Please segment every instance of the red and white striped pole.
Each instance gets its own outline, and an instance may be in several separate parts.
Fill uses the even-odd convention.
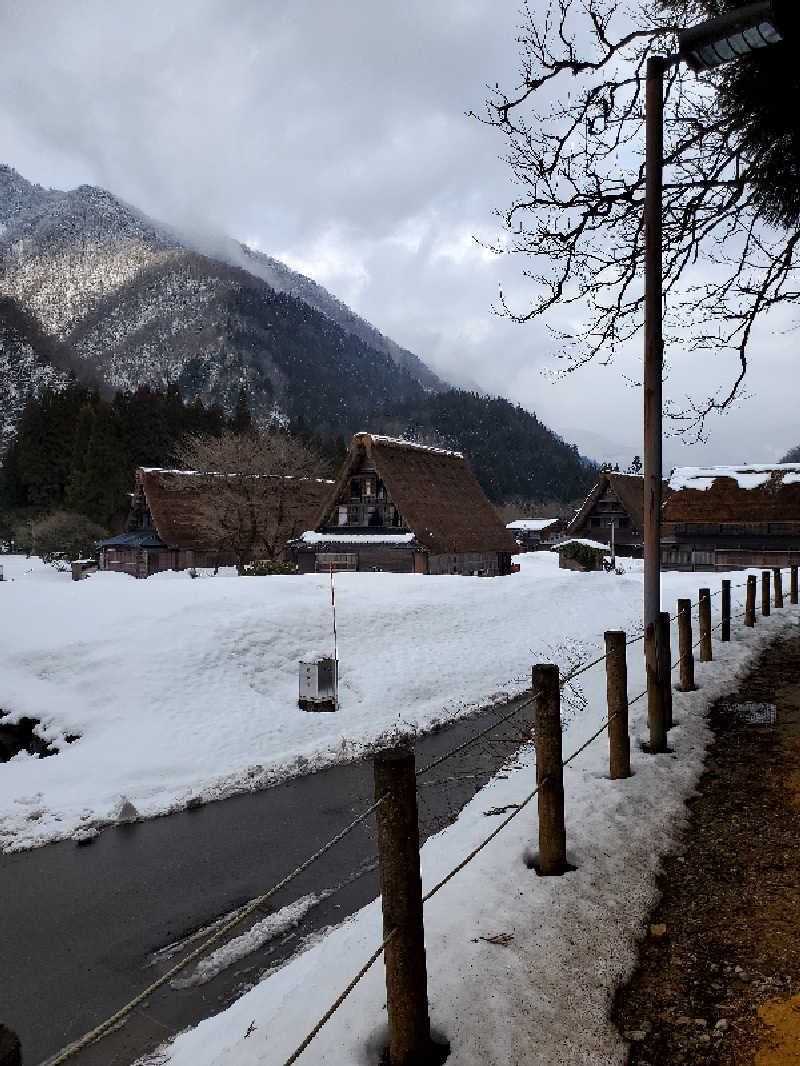
[[[333,631],[333,660],[334,664],[333,668],[334,680],[334,708],[338,711],[338,658],[337,639],[336,624],[335,601],[334,568],[332,561],[329,565],[330,572],[331,592],[332,623]]]
[[[332,621],[333,631],[333,658],[335,663],[338,662],[337,639],[336,624],[335,601],[334,570],[333,562],[329,562],[330,573],[331,593]]]

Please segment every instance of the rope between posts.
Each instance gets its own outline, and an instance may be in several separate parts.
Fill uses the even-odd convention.
[[[419,777],[447,760],[459,752],[464,750],[495,729],[509,720],[520,711],[529,706],[533,701],[533,695],[521,703],[516,705],[513,710],[487,727],[447,752],[433,760],[424,767],[416,771],[416,776]]]
[[[531,801],[536,796],[543,781],[537,785],[535,789],[478,845],[455,867],[428,892],[423,897],[422,902],[425,903],[437,893],[459,872],[489,844]]]
[[[156,991],[201,956],[278,892],[302,873],[353,830],[379,807],[387,797],[382,796],[293,871],[265,893],[253,901],[177,964],[151,984],[114,1014],[48,1062],[48,1066],[60,1066],[95,1040],[104,1035]]]
[[[322,1017],[303,1041],[284,1063],[283,1066],[291,1066],[305,1050],[370,969],[383,952],[386,946],[395,935],[397,930],[393,929],[374,952],[348,985]]]

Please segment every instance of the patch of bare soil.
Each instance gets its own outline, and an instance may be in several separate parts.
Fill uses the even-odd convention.
[[[712,709],[711,720],[715,736],[696,795],[689,801],[690,819],[682,854],[666,858],[660,880],[662,899],[650,917],[649,934],[640,947],[640,962],[631,982],[616,995],[614,1020],[630,1043],[629,1064],[639,1066],[706,1063],[718,1066],[795,1066],[800,1063],[800,632],[773,643],[737,693]],[[752,725],[725,705],[746,702],[776,704],[775,725]]]

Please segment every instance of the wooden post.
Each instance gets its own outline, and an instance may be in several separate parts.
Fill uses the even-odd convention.
[[[0,1022],[0,1066],[22,1066],[22,1059],[20,1042],[17,1035]]]
[[[630,744],[628,718],[626,643],[625,631],[608,631],[604,634],[606,654],[607,693],[610,776],[612,780],[630,777]]]
[[[756,575],[752,575],[747,576],[746,605],[744,623],[747,627],[754,627],[756,622],[756,594],[757,580]]]
[[[711,616],[711,596],[709,588],[700,588],[699,593],[699,620],[700,642],[700,662],[712,661]]]
[[[395,931],[384,952],[385,962],[389,1035],[389,1066],[420,1066],[428,1061],[432,1050],[428,1006],[416,793],[415,763],[413,749],[402,748],[381,752],[374,761],[375,799],[388,794],[389,798],[376,811],[384,938]]]
[[[537,664],[532,669],[532,682],[534,701],[534,731],[536,754],[536,779],[538,788],[539,834],[539,856],[538,873],[543,876],[560,875],[567,870],[562,753],[562,738],[560,716],[559,670],[557,665]]]
[[[673,725],[672,707],[671,662],[671,648],[670,617],[669,612],[664,611],[659,614],[660,637],[662,652],[660,659],[660,677],[664,710],[665,729],[670,730]]]
[[[790,604],[798,604],[798,566],[793,564],[790,568]]]
[[[694,659],[692,643],[691,601],[687,599],[678,599],[678,626],[680,669],[680,679],[679,690],[685,692],[696,690],[694,676]]]
[[[722,580],[721,603],[721,613],[722,617],[721,636],[721,641],[730,641],[731,625],[731,584],[730,580]]]
[[[661,682],[660,649],[660,623],[648,623],[645,632],[645,654],[647,682],[649,742],[647,748],[650,753],[667,752],[667,742],[666,709],[664,703],[664,694]]]
[[[780,568],[774,568],[773,571],[774,593],[774,606],[777,610],[783,608],[782,572]]]
[[[762,616],[770,616],[770,572],[765,569],[762,573],[761,604],[761,612]]]

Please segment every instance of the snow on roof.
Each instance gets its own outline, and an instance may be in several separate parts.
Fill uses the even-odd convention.
[[[557,551],[562,549],[570,544],[579,544],[593,549],[602,550],[610,555],[610,548],[609,544],[588,539],[572,537],[568,537],[563,540],[552,550]]]
[[[507,528],[513,530],[530,530],[532,531],[541,530],[558,521],[557,517],[550,518],[530,519],[521,519],[513,521],[507,524]]]
[[[443,455],[448,455],[457,458],[464,458],[464,454],[460,451],[450,450],[424,445],[415,441],[383,435],[373,434],[368,431],[363,430],[355,435],[369,435],[374,442],[402,446],[412,448]]]
[[[669,487],[676,491],[686,488],[704,491],[712,487],[716,478],[726,477],[735,480],[741,489],[747,490],[757,488],[767,483],[773,473],[783,473],[782,483],[789,484],[800,482],[800,464],[743,464],[736,466],[699,467],[681,467],[674,470],[669,480]]]
[[[404,544],[411,543],[416,536],[413,532],[398,534],[356,534],[322,533],[314,531],[306,531],[299,538],[306,543],[312,544],[327,543],[370,544]]]
[[[139,467],[143,473],[166,474],[188,476],[217,477],[232,477],[243,476],[256,478],[265,477],[282,477],[287,480],[312,480],[320,484],[333,484],[334,480],[325,478],[309,478],[303,477],[299,478],[295,475],[286,474],[282,475],[274,474],[253,474],[237,472],[211,471],[204,471],[155,467]]]

